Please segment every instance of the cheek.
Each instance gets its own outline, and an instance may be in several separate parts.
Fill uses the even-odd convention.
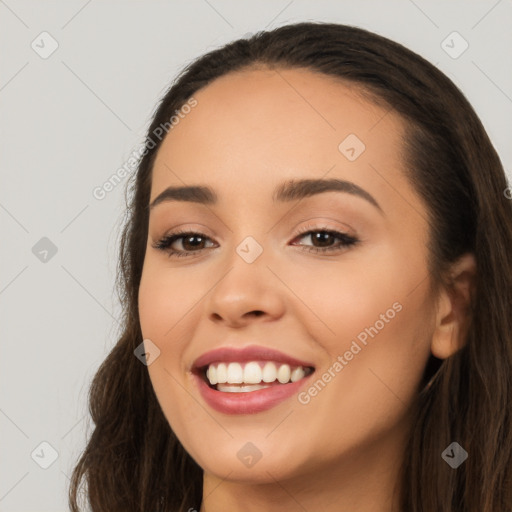
[[[150,258],[145,262],[140,284],[138,300],[141,328],[144,338],[171,339],[181,322],[187,315],[200,301],[205,292],[205,284],[201,285],[193,276],[184,277],[184,273],[174,269],[170,269],[159,263],[152,262]]]
[[[139,290],[139,315],[143,339],[150,339],[160,350],[160,356],[147,368],[154,391],[163,413],[174,432],[178,433],[181,441],[187,443],[187,425],[199,421],[198,412],[192,405],[188,392],[183,388],[183,374],[184,370],[182,357],[187,345],[187,333],[193,328],[190,324],[192,316],[187,315],[196,299],[193,287],[180,283],[176,273],[145,263]]]
[[[337,326],[341,336],[329,343],[328,350],[331,356],[331,364],[320,377],[321,381],[331,380],[314,400],[324,401],[322,406],[331,412],[327,428],[334,436],[342,427],[355,445],[361,441],[360,434],[350,426],[359,425],[368,439],[393,428],[404,416],[417,391],[430,350],[432,327],[425,287],[419,288],[409,295],[398,292],[376,297],[376,290],[368,296],[368,304],[365,309],[348,307],[340,314]]]
[[[311,398],[311,411],[315,408],[314,401],[330,412],[330,419],[325,426],[333,429],[332,435],[342,424],[346,432],[358,435],[349,425],[355,424],[376,430],[390,428],[402,415],[415,394],[430,352],[430,343],[433,331],[432,316],[426,269],[421,252],[407,254],[381,247],[366,258],[347,257],[336,273],[332,264],[330,273],[324,267],[302,275],[295,288],[297,295],[305,297],[309,312],[303,317],[311,335],[322,345],[329,357],[318,373],[315,388],[311,390],[312,396],[304,396],[304,402]]]
[[[156,394],[170,423],[172,418],[178,418],[178,409],[186,407],[186,403],[182,403],[182,389],[178,383],[183,381],[185,366],[183,355],[187,347],[187,334],[193,328],[190,324],[193,317],[193,309],[198,300],[193,286],[188,286],[184,283],[180,283],[176,273],[148,263],[144,268],[139,290],[139,315],[142,335],[144,340],[148,339],[157,346],[160,351],[159,357],[147,368]]]
[[[314,262],[305,269],[299,260],[296,265],[283,266],[280,273],[284,281],[290,284],[294,293],[305,307],[302,318],[316,334],[322,337],[322,343],[333,356],[362,331],[376,322],[381,322],[380,315],[389,312],[387,316],[394,318],[396,311],[392,306],[397,302],[403,302],[407,292],[413,287],[409,283],[415,280],[413,276],[407,276],[398,256],[394,255],[388,247],[376,247],[371,251],[367,250],[344,255],[339,261]]]

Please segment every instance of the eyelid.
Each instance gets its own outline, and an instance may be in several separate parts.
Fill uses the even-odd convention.
[[[360,239],[360,236],[357,230],[353,229],[351,226],[336,219],[330,219],[326,217],[322,217],[324,218],[308,219],[307,224],[295,229],[299,235],[300,234],[306,233],[309,231],[334,231],[341,232],[346,235],[351,237]],[[331,225],[327,223],[326,220],[335,223]]]
[[[212,239],[217,239],[222,240],[222,236],[214,235],[212,231],[206,225],[198,223],[182,223],[165,230],[160,236],[152,237],[155,242],[157,242],[162,239],[169,236],[180,233],[187,233],[191,232],[196,233],[201,233],[208,237]],[[196,226],[200,226],[199,228]]]
[[[301,227],[291,242],[295,242],[308,236],[312,236],[312,233],[326,232],[338,239],[343,241],[337,252],[342,252],[340,247],[353,247],[360,244],[362,241],[361,237],[352,229],[348,226],[346,226],[348,229],[343,228],[326,226],[327,225],[312,224],[314,225],[308,225]],[[311,247],[311,252],[327,253],[332,247],[332,251],[336,252],[335,248],[331,246],[323,250],[320,248],[313,249],[314,246],[304,246],[296,243],[290,243],[293,246],[298,246],[303,248],[307,247]]]

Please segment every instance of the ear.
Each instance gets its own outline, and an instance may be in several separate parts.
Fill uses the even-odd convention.
[[[440,359],[446,359],[464,346],[468,334],[471,321],[471,304],[476,288],[476,262],[473,254],[468,253],[459,258],[451,267],[450,271],[449,282],[441,287],[438,297],[436,315],[436,325],[431,344],[431,351],[434,356]]]

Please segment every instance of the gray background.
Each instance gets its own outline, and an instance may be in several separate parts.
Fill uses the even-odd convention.
[[[2,231],[0,288],[1,336],[0,377],[0,511],[67,511],[67,488],[73,465],[85,445],[86,436],[91,429],[86,402],[88,387],[95,371],[117,339],[119,308],[114,290],[118,235],[124,204],[124,181],[100,201],[91,192],[111,176],[141,144],[154,106],[174,76],[185,64],[206,51],[245,34],[291,22],[306,20],[338,21],[367,28],[402,43],[434,63],[462,89],[479,114],[509,173],[512,166],[512,1],[298,1],[234,1],[212,0],[174,1],[0,1],[0,42],[2,50],[0,77],[0,145],[1,162],[0,219]],[[456,58],[447,54],[441,43],[455,30],[470,44],[467,50]],[[60,46],[45,60],[31,46],[32,42],[47,52],[51,42],[39,34],[47,30]],[[453,37],[443,44],[458,54],[464,41]],[[58,251],[41,262],[47,243],[48,238]],[[51,463],[54,449],[59,457],[46,469],[40,467]]]

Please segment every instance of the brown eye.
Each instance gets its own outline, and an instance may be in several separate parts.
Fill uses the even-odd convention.
[[[165,236],[160,241],[153,245],[154,248],[168,253],[169,257],[177,256],[177,257],[194,255],[192,253],[198,253],[204,249],[209,248],[205,245],[212,240],[202,233],[190,232],[179,232]],[[178,246],[181,242],[181,247]],[[210,248],[213,245],[209,245]]]
[[[203,246],[206,240],[206,238],[200,235],[194,234],[190,236],[180,237],[178,239],[182,239],[182,245],[183,249],[187,251],[191,251],[204,248]]]
[[[345,233],[329,230],[311,230],[303,233],[294,240],[309,239],[313,243],[309,244],[292,244],[295,245],[302,245],[304,250],[317,253],[325,253],[329,251],[342,251],[347,249],[351,246],[356,245],[359,241],[358,239]]]
[[[332,234],[328,232],[323,231],[321,232],[315,232],[314,234],[310,235],[311,239],[314,243],[314,245],[317,244],[317,246],[322,247],[330,246],[335,241],[336,237],[332,235]]]

